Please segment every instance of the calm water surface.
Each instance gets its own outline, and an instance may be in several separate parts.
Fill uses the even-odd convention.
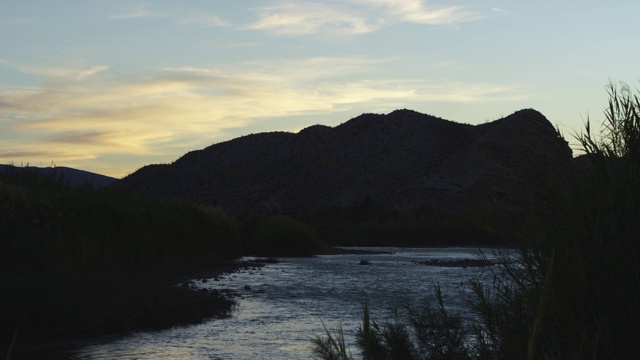
[[[419,265],[414,262],[435,259],[450,260],[475,258],[476,249],[466,248],[378,248],[391,254],[361,255],[326,255],[309,258],[283,258],[279,264],[269,264],[261,268],[228,275],[216,281],[209,279],[204,284],[200,279],[196,282],[199,287],[211,289],[234,289],[241,295],[236,313],[231,318],[211,320],[198,325],[174,328],[169,330],[137,333],[117,340],[87,346],[73,355],[72,359],[147,359],[170,358],[195,359],[309,359],[311,355],[312,339],[324,333],[323,323],[332,330],[342,323],[348,343],[352,343],[362,315],[362,304],[368,300],[374,319],[379,323],[393,319],[393,309],[407,302],[415,305],[433,300],[433,284],[440,283],[446,304],[453,311],[464,309],[470,290],[468,279],[481,275],[488,268],[470,267],[439,267]],[[358,265],[361,259],[368,259],[371,265]]]

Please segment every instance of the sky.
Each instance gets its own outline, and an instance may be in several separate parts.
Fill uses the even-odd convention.
[[[606,85],[623,81],[634,87],[640,86],[638,19],[640,1],[544,0],[416,0],[266,1],[240,0],[160,1],[114,0],[72,1],[0,0],[0,163],[37,166],[68,166],[120,178],[148,164],[173,162],[187,152],[252,133],[271,131],[297,131],[317,123],[333,127],[363,113],[388,113],[396,109],[406,108],[458,122],[480,124],[500,118],[524,108],[533,108],[544,114],[573,144],[572,135],[581,132],[588,117],[598,128],[608,99]]]

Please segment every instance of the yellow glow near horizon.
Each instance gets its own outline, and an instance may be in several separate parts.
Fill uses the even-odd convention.
[[[250,133],[279,130],[292,131],[319,123],[333,127],[363,113],[387,113],[402,107],[456,121],[479,124],[523,108],[535,108],[569,134],[581,130],[587,115],[597,120],[607,102],[604,87],[609,80],[633,81],[637,76],[637,48],[625,45],[633,43],[640,2],[569,4],[547,1],[498,4],[465,0],[452,4],[442,0],[352,0],[308,3],[289,0],[179,3],[161,0],[146,4],[72,1],[64,4],[0,1],[0,163],[58,164],[121,177],[145,164],[171,162],[189,151]]]
[[[3,107],[13,114],[7,117],[8,129],[16,133],[43,134],[29,141],[21,142],[20,147],[43,154],[47,158],[69,161],[96,159],[103,153],[122,154],[163,154],[162,148],[178,138],[187,139],[209,135],[212,143],[228,128],[242,128],[268,118],[340,111],[356,105],[370,104],[383,109],[387,103],[390,110],[408,100],[464,102],[493,101],[498,97],[524,96],[514,86],[494,84],[466,84],[433,85],[418,81],[404,80],[344,80],[336,77],[354,70],[374,67],[377,63],[357,58],[312,58],[284,64],[286,69],[277,70],[283,64],[265,63],[248,63],[225,69],[215,68],[168,68],[144,77],[117,81],[109,77],[110,71],[105,67],[59,71],[40,87],[2,93]],[[4,143],[0,146],[0,160],[16,161],[10,157],[19,153],[16,144]],[[132,169],[128,168],[111,171],[117,176],[121,176]]]

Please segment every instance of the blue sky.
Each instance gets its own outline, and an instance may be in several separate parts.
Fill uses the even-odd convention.
[[[251,133],[281,130],[294,132],[314,124],[335,126],[362,113],[387,113],[399,108],[407,108],[459,122],[477,124],[497,119],[525,107],[539,110],[568,137],[582,129],[587,116],[599,124],[608,98],[604,87],[611,81],[624,81],[637,88],[640,76],[637,15],[640,11],[638,1],[396,0],[290,1],[70,1],[0,0],[0,163],[70,166],[120,178],[150,163],[171,163],[186,152]]]

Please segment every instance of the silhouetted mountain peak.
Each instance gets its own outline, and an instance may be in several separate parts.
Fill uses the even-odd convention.
[[[480,204],[501,207],[512,213],[522,212],[536,192],[535,178],[541,172],[560,179],[565,165],[572,160],[569,146],[557,136],[554,128],[543,115],[532,109],[520,110],[502,119],[476,126],[457,123],[403,108],[387,114],[363,114],[335,127],[313,125],[297,133],[275,132],[248,135],[186,154],[174,163],[160,168],[144,168],[119,182],[117,186],[154,196],[183,199],[218,205],[232,214],[241,216],[275,214],[305,215],[322,208],[354,206],[367,198],[396,213],[405,213],[427,208],[437,211],[455,211]]]

